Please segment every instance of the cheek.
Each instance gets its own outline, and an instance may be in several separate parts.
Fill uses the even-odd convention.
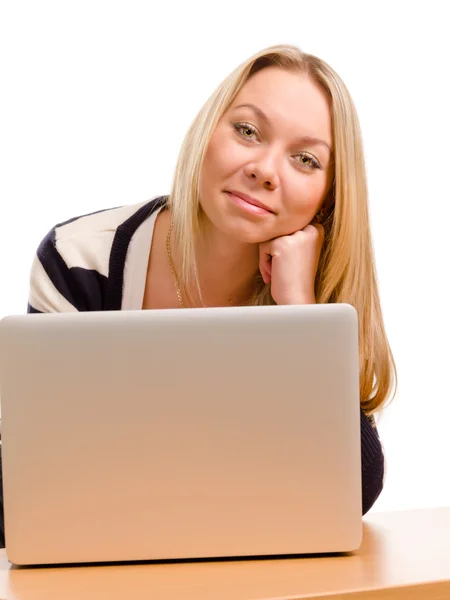
[[[285,200],[284,204],[288,213],[299,215],[299,214],[306,215],[315,212],[325,193],[327,183],[320,181],[311,182],[312,176],[306,176],[296,183],[296,185],[291,186],[288,192],[285,196]]]
[[[199,185],[200,199],[201,204],[205,213],[209,215],[210,211],[214,209],[215,202],[212,201],[216,196],[224,187],[224,182],[226,179],[226,165],[224,161],[225,152],[221,141],[223,138],[217,131],[211,139],[205,155],[201,172]]]
[[[239,169],[243,162],[244,158],[240,147],[233,139],[229,132],[220,129],[215,133],[211,139],[205,156],[204,167],[204,179],[211,183],[222,184]]]
[[[217,179],[220,175],[221,169],[221,155],[219,151],[218,145],[213,138],[210,143],[204,159],[201,179],[204,186],[211,186]]]
[[[215,176],[214,172],[215,168],[214,154],[211,149],[211,147],[209,147],[205,155],[200,175],[200,197],[207,197],[212,184],[214,182]]]

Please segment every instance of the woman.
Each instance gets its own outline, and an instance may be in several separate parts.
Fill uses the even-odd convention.
[[[54,227],[40,245],[32,269],[28,312],[142,309],[255,304],[288,304],[346,302],[358,309],[359,321],[363,514],[371,508],[382,489],[384,470],[383,453],[372,415],[383,407],[396,384],[396,369],[382,320],[369,224],[365,168],[358,118],[351,98],[342,80],[325,62],[292,46],[274,46],[255,54],[227,77],[204,105],[188,132],[182,145],[170,195],[137,205],[112,209],[80,217]]]

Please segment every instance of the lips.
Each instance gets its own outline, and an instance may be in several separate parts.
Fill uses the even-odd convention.
[[[237,197],[240,198],[247,203],[272,213],[274,212],[269,206],[258,200],[244,193],[234,190],[228,190],[227,192],[232,194]]]

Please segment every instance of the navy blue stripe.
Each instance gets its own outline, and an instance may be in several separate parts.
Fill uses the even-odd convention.
[[[42,312],[36,309],[28,303],[27,309],[27,313],[30,314],[35,314],[33,313],[42,314]]]
[[[62,296],[78,310],[83,310],[85,305],[83,294],[78,285],[72,278],[70,271],[62,257],[56,249],[55,244],[56,237],[55,228],[53,228],[42,241],[37,250],[37,255],[44,269],[54,286]]]
[[[362,493],[363,515],[367,513],[374,504],[383,489],[384,467],[384,456],[377,430],[361,409],[361,464],[362,486]]]
[[[75,285],[84,292],[83,299],[83,304],[79,310],[88,311],[101,311],[105,310],[105,306],[108,283],[108,278],[97,271],[92,269],[87,269],[79,267],[72,267],[69,271]]]
[[[105,310],[121,310],[122,303],[124,271],[126,257],[130,241],[139,226],[155,211],[166,204],[168,197],[162,196],[151,201],[143,206],[135,213],[117,228],[113,242],[110,256],[109,267],[109,275],[108,286]]]

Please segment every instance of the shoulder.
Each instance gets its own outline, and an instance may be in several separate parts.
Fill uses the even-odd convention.
[[[50,231],[41,243],[40,247],[48,245],[50,241],[68,267],[80,267],[94,269],[108,277],[109,258],[113,243],[119,231],[125,239],[130,238],[141,223],[160,206],[165,197],[159,197],[150,201],[103,210],[73,218],[57,225]]]
[[[103,210],[76,217],[56,225],[48,232],[39,245],[32,265],[29,312],[39,312],[77,310],[105,310],[107,291],[112,264],[117,274],[122,271],[128,245],[137,228],[155,211],[167,202],[167,196],[161,196],[145,202]]]

